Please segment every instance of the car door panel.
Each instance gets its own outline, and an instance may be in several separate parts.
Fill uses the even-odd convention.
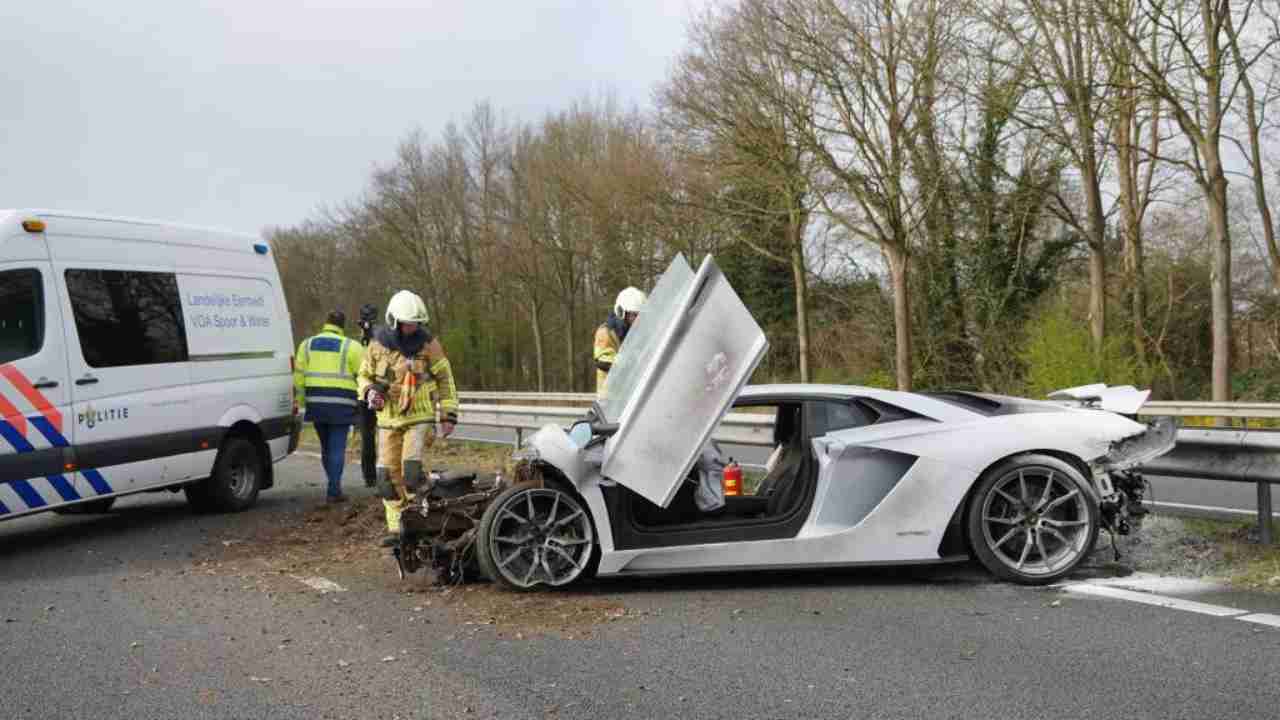
[[[763,332],[709,255],[691,281],[671,288],[678,297],[660,315],[665,328],[655,343],[633,389],[625,395],[618,431],[606,444],[603,474],[658,505],[667,507],[711,434],[763,356],[768,344]],[[659,304],[666,301],[667,288],[659,286],[654,293]],[[628,348],[629,336],[622,347],[619,359],[640,347]]]

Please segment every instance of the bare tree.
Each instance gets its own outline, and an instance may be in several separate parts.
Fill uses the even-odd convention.
[[[1232,248],[1228,214],[1227,176],[1224,169],[1222,146],[1227,115],[1248,67],[1238,65],[1233,57],[1231,38],[1234,28],[1247,26],[1257,0],[1246,0],[1239,8],[1229,0],[1138,0],[1138,12],[1149,26],[1155,42],[1137,31],[1123,6],[1099,4],[1111,36],[1124,43],[1131,54],[1134,74],[1148,91],[1159,98],[1190,147],[1187,158],[1160,156],[1190,174],[1201,191],[1210,221],[1213,248],[1211,298],[1213,328],[1212,399],[1220,402],[1230,400],[1232,316],[1231,260]]]
[[[712,197],[702,202],[712,210],[781,230],[781,242],[740,231],[735,238],[766,258],[790,269],[795,293],[798,367],[801,383],[810,381],[810,337],[805,233],[814,204],[812,161],[801,145],[793,111],[813,103],[814,82],[798,75],[774,50],[766,35],[773,29],[759,3],[749,2],[728,10],[710,10],[693,22],[689,31],[692,47],[680,57],[666,85],[658,92],[666,121],[683,148],[687,162],[701,166],[719,180]]]
[[[1243,120],[1248,148],[1241,151],[1249,165],[1252,190],[1265,245],[1270,261],[1273,288],[1280,289],[1280,247],[1277,242],[1266,185],[1266,170],[1261,144],[1262,133],[1268,122],[1266,115],[1269,106],[1280,98],[1280,60],[1271,52],[1280,42],[1280,17],[1274,4],[1260,3],[1260,12],[1268,23],[1259,29],[1260,38],[1245,37],[1246,28],[1242,23],[1238,28],[1230,16],[1225,19],[1225,32],[1232,58],[1240,74],[1239,82],[1244,94],[1243,100],[1231,108]],[[1255,68],[1261,71],[1261,93],[1251,76]]]
[[[1109,110],[1110,136],[1115,151],[1121,216],[1120,230],[1124,245],[1124,268],[1129,291],[1132,343],[1137,360],[1142,368],[1148,365],[1147,307],[1143,228],[1146,216],[1158,188],[1155,183],[1162,136],[1160,95],[1147,92],[1135,77],[1133,52],[1124,38],[1114,39],[1107,23],[1098,23],[1091,29],[1097,36],[1096,45],[1105,49],[1102,57],[1107,69],[1107,81],[1113,93]],[[1130,31],[1135,37],[1149,37],[1148,44],[1157,41],[1139,12],[1137,0],[1115,0],[1115,14],[1128,19]]]
[[[852,236],[877,244],[884,254],[890,269],[894,300],[896,384],[907,391],[912,387],[912,357],[909,271],[913,233],[919,224],[930,181],[921,182],[910,173],[910,153],[920,114],[939,64],[947,62],[945,53],[917,53],[921,35],[939,37],[948,32],[943,6],[938,0],[908,0],[884,2],[869,0],[759,0],[761,9],[775,29],[776,53],[816,84],[822,94],[813,104],[793,105],[790,113],[801,129],[803,143],[832,181],[830,191],[819,196],[823,210]]]
[[[1099,42],[1097,0],[1007,0],[986,16],[993,27],[1018,46],[1020,56],[1013,61],[1023,63],[1043,103],[1020,118],[1055,143],[1067,154],[1079,175],[1079,187],[1084,199],[1084,218],[1079,217],[1075,208],[1060,196],[1057,212],[1084,235],[1089,252],[1090,294],[1090,332],[1096,361],[1101,362],[1106,334],[1106,218],[1101,189],[1107,153],[1107,87]]]

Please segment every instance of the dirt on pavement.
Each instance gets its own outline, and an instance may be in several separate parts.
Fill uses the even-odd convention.
[[[235,535],[213,538],[195,560],[197,572],[234,575],[263,590],[310,592],[301,579],[320,577],[363,589],[389,591],[412,597],[418,607],[447,608],[461,626],[494,626],[501,633],[518,639],[533,634],[552,633],[568,637],[587,637],[591,627],[631,616],[619,601],[586,590],[519,593],[502,590],[487,582],[443,587],[434,586],[428,569],[402,581],[397,576],[393,559],[377,544],[385,533],[384,509],[377,498],[357,497],[346,503],[329,505],[317,502],[303,510],[261,516],[262,522],[242,527]],[[437,445],[430,454],[429,467],[511,472],[510,447],[448,441]]]

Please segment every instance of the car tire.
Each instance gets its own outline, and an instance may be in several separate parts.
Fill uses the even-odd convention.
[[[488,506],[481,520],[477,542],[477,557],[482,571],[493,581],[507,590],[521,591],[568,586],[588,576],[596,553],[595,531],[591,516],[583,501],[576,495],[550,484],[522,483],[505,490]]]
[[[238,512],[246,509],[254,504],[266,476],[266,471],[261,454],[249,439],[242,435],[232,435],[225,440],[220,449],[211,475],[204,480],[186,485],[184,489],[189,504],[198,512]]]
[[[1092,553],[1099,530],[1099,509],[1090,486],[1078,469],[1056,457],[1034,452],[1009,458],[995,465],[982,475],[971,494],[966,514],[966,529],[974,555],[996,578],[1028,585],[1042,585],[1055,582],[1072,571]]]
[[[69,515],[104,514],[110,511],[116,499],[115,497],[110,497],[61,507],[54,508],[54,512],[58,514]]]

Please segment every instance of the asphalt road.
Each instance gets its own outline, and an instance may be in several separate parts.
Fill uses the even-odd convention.
[[[295,519],[299,510],[314,507],[323,491],[317,459],[298,455],[279,466],[278,483],[251,511],[226,517],[190,514],[179,494],[128,497],[108,516],[70,518],[47,514],[0,523],[0,633],[5,672],[0,675],[0,716],[8,718],[615,718],[1045,718],[1274,718],[1280,705],[1280,629],[1163,608],[994,583],[972,566],[597,581],[548,604],[548,613],[603,605],[623,609],[617,619],[597,623],[586,632],[521,632],[503,622],[472,624],[433,591],[410,592],[391,574],[359,577],[339,562],[324,575],[348,590],[324,595],[283,574],[273,582],[207,570],[203,560],[231,539]]]
[[[1146,499],[1158,508],[1183,514],[1230,518],[1256,514],[1257,504],[1256,486],[1251,484],[1155,476],[1148,476],[1152,490]],[[502,428],[459,426],[458,437],[486,442],[514,443],[515,431]],[[722,450],[743,464],[763,464],[767,459],[770,449],[760,447],[723,445]],[[1280,497],[1274,500],[1273,515],[1280,519]],[[1280,495],[1280,489],[1273,490],[1273,496]]]

